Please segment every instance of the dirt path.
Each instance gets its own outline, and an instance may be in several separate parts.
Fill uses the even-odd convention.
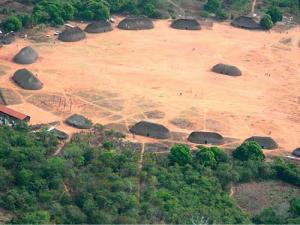
[[[143,164],[143,159],[144,155],[145,145],[146,144],[142,143],[142,147],[141,152],[140,161],[138,163],[138,169],[139,173],[138,171],[139,176],[138,174],[137,190],[138,199],[140,202],[141,190],[141,175]]]
[[[59,155],[64,146],[71,140],[71,138],[70,136],[67,140],[63,141],[59,144],[57,149],[54,153],[53,156],[55,156]]]
[[[185,10],[183,9],[177,4],[171,0],[167,0],[168,3],[172,5],[176,8],[177,8],[180,13],[180,16],[184,17],[185,15]]]

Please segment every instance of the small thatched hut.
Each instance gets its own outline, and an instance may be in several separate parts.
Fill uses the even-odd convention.
[[[130,131],[131,133],[147,137],[155,138],[160,139],[167,139],[170,137],[170,133],[168,129],[162,125],[154,123],[143,121],[141,121],[139,122],[130,128]]]
[[[171,25],[171,27],[175,29],[188,30],[201,30],[201,26],[199,22],[195,19],[185,19],[181,18],[183,19],[178,19],[173,21]]]
[[[92,126],[92,122],[83,116],[81,115],[75,114],[66,119],[66,123],[69,125],[79,129],[90,129]]]
[[[88,33],[101,33],[108,32],[113,30],[111,23],[107,21],[103,20],[104,21],[99,21],[88,24],[84,31]]]
[[[221,64],[216,64],[212,69],[213,72],[226,75],[231,76],[238,76],[242,75],[242,73],[240,69],[235,66],[225,64],[219,63]]]
[[[14,57],[14,62],[18,63],[19,64],[31,64],[35,62],[38,58],[38,54],[32,47],[28,46],[20,50],[18,54]]]
[[[64,30],[64,31],[59,34],[58,38],[60,41],[67,42],[74,42],[82,40],[86,38],[86,34],[85,33],[82,29],[78,27],[70,28],[69,27]]]
[[[127,30],[142,30],[153,29],[154,27],[152,20],[146,17],[142,16],[129,16],[131,17],[127,17],[121,21],[118,25],[119,30],[120,29]]]
[[[296,148],[292,153],[294,156],[299,157],[300,157],[300,147],[298,148]]]
[[[26,69],[20,69],[15,72],[12,78],[18,85],[24,89],[29,90],[38,90],[42,89],[43,85],[41,81],[35,76],[34,76],[32,72]]]
[[[241,16],[235,19],[231,22],[231,25],[235,27],[242,28],[246,29],[255,30],[261,29],[261,27],[259,23],[252,17],[245,16]]]
[[[8,45],[14,42],[15,42],[15,36],[12,34],[6,34],[0,37],[0,43],[2,43],[4,45]]]
[[[55,137],[56,137],[60,140],[67,140],[69,137],[70,136],[66,133],[62,131],[55,128],[56,129],[51,130],[51,131]]]
[[[188,140],[190,142],[198,144],[205,144],[220,145],[224,144],[224,140],[223,136],[218,133],[212,132],[194,131],[189,135]]]
[[[271,150],[276,149],[278,148],[278,144],[270,137],[260,136],[253,136],[249,138],[244,141],[253,141],[257,143],[257,144],[261,146],[262,149],[266,149]]]

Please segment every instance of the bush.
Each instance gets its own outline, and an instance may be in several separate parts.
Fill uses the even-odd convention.
[[[290,202],[290,210],[292,214],[296,216],[300,216],[300,197],[297,197],[293,199]]]
[[[228,19],[228,15],[226,14],[224,10],[220,9],[216,11],[216,17],[217,19],[222,21]]]
[[[265,158],[265,157],[261,148],[256,142],[250,141],[246,141],[235,150],[233,152],[233,157],[240,160],[244,161],[251,160],[263,161]]]
[[[208,0],[206,4],[204,6],[204,10],[205,10],[211,13],[215,13],[219,10],[221,5],[220,0]]]
[[[103,148],[107,149],[108,150],[112,149],[114,147],[113,143],[109,141],[105,141],[103,144]]]
[[[270,15],[266,15],[260,20],[260,24],[262,28],[266,30],[270,30],[273,26],[274,25],[273,23]]]
[[[267,10],[266,14],[270,16],[273,23],[274,24],[279,21],[282,21],[283,15],[281,11],[278,7],[271,7]]]
[[[9,32],[12,31],[19,31],[22,27],[22,23],[20,19],[16,16],[11,16],[5,20],[1,25],[5,31]]]
[[[179,144],[175,145],[171,148],[169,156],[169,161],[170,159],[171,164],[177,163],[180,165],[184,165],[190,163],[192,160],[192,155],[190,150],[188,146],[183,144]]]
[[[268,209],[264,209],[259,215],[257,215],[253,218],[253,222],[257,224],[283,224],[284,222],[281,216],[277,215],[273,208],[266,208]]]

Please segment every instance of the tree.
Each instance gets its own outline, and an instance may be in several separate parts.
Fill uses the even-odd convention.
[[[283,15],[281,11],[278,7],[273,7],[275,6],[268,8],[267,12],[266,13],[268,16],[269,14],[271,18],[274,25],[277,22],[282,20],[283,19]]]
[[[188,146],[183,144],[178,144],[176,145],[175,145],[171,148],[169,156],[169,159],[172,164],[177,163],[180,165],[184,165],[189,163],[192,161],[192,157],[191,152]]]
[[[12,15],[14,16],[11,16],[4,21],[1,26],[2,26],[4,30],[8,32],[11,31],[19,31],[22,27],[22,23],[20,19],[16,16]]]
[[[215,167],[217,163],[215,157],[214,153],[208,149],[202,149],[196,153],[196,158],[199,163],[205,166],[214,167]]]
[[[209,11],[207,12],[215,13],[219,10],[221,5],[220,0],[208,0],[206,4],[204,6],[204,10]]]
[[[244,161],[251,160],[263,161],[265,158],[265,157],[261,148],[256,142],[251,141],[247,141],[242,144],[235,150],[233,152],[233,157],[240,160]]]
[[[266,15],[262,17],[260,21],[260,24],[263,29],[268,30],[272,28],[274,24],[273,23],[270,15]]]

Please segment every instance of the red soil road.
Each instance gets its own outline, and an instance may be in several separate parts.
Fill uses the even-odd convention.
[[[62,114],[54,114],[27,103],[11,107],[31,116],[33,124],[58,120],[62,121],[72,113],[81,113],[102,124],[125,121],[126,125],[145,118],[144,111],[159,110],[166,114],[165,118],[152,120],[154,122],[162,123],[173,131],[179,131],[188,133],[192,130],[215,130],[226,136],[237,138],[242,140],[253,135],[272,136],[280,145],[280,150],[290,151],[300,146],[300,49],[297,45],[300,37],[298,27],[286,33],[251,31],[234,28],[226,24],[215,24],[213,30],[185,31],[170,29],[170,21],[155,21],[155,29],[144,31],[125,31],[116,29],[112,32],[96,35],[88,35],[87,40],[73,43],[33,44],[19,39],[16,44],[6,46],[0,50],[0,64],[9,68],[6,75],[0,77],[0,86],[21,90],[9,79],[16,70],[25,66],[13,64],[12,58],[23,46],[31,45],[39,51],[40,58],[37,62],[26,67],[37,73],[44,84],[44,89],[33,93],[58,93],[62,95],[69,94],[82,103],[75,103],[70,112]],[[74,96],[74,92],[92,90],[113,92],[117,95],[116,99],[122,103],[121,109],[111,110],[110,106],[100,106],[89,104],[81,98]],[[212,73],[209,68],[218,63],[228,63],[238,66],[243,72],[243,76],[233,78]],[[175,118],[184,118],[193,122],[194,127],[189,129],[181,129],[168,122]],[[103,110],[112,116],[107,117],[96,114],[95,109]],[[292,38],[292,43],[285,45],[278,42],[283,38]],[[64,125],[69,133],[76,131]]]

